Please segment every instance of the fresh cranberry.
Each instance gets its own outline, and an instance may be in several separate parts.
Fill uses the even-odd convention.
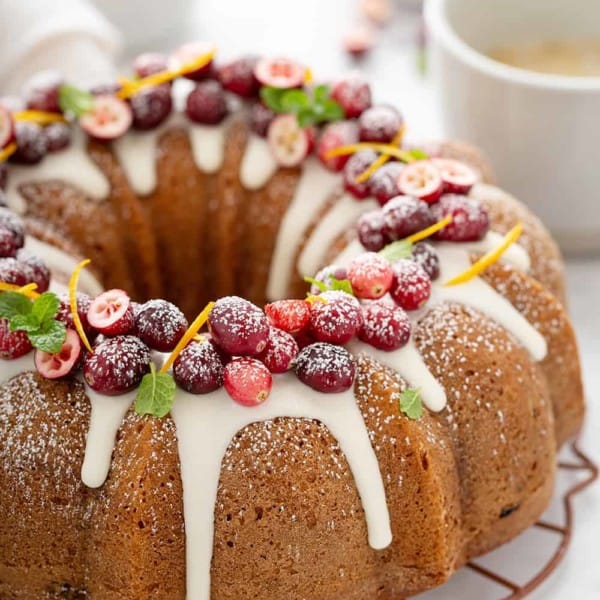
[[[140,130],[149,130],[158,126],[166,120],[171,113],[173,105],[170,86],[164,83],[163,85],[148,87],[142,89],[130,98],[130,103],[133,113],[133,128]]]
[[[0,210],[0,257],[16,257],[18,250],[24,245],[24,231],[22,222],[19,218],[8,211]]]
[[[403,169],[398,178],[398,185],[401,194],[418,198],[430,204],[437,202],[442,194],[444,184],[442,180],[441,173],[437,166],[431,160],[420,160],[409,164]]]
[[[28,267],[14,258],[8,257],[4,258],[0,258],[0,281],[6,283],[21,286],[31,283],[28,279],[30,272]]]
[[[147,301],[141,306],[135,316],[135,330],[140,339],[152,349],[164,352],[171,352],[185,333],[188,327],[188,322],[184,315],[176,305],[161,299]]]
[[[261,353],[267,345],[269,333],[269,324],[266,315],[256,306],[244,299],[236,296],[229,296],[220,299],[216,302],[209,314],[208,321],[209,329],[216,343],[224,350],[231,355],[244,355],[255,356]]]
[[[86,294],[82,292],[77,292],[76,296],[77,310],[82,327],[87,336],[90,337],[93,333],[93,327],[88,323],[87,314],[93,300]],[[75,325],[70,305],[69,295],[67,293],[58,295],[60,303],[55,319],[65,324],[68,329],[75,329]]]
[[[36,349],[34,356],[34,363],[38,372],[44,377],[48,379],[58,379],[66,376],[76,369],[80,362],[82,355],[82,346],[78,334],[73,330],[66,330],[66,338],[59,352],[53,354]]]
[[[455,160],[443,158],[433,158],[432,162],[437,166],[440,171],[444,186],[444,193],[467,194],[479,178],[477,174],[472,168],[461,162]]]
[[[393,264],[394,279],[390,293],[395,302],[402,308],[409,311],[418,309],[429,299],[431,292],[431,281],[427,273],[421,266],[409,259],[402,259]]]
[[[393,161],[384,164],[372,174],[368,181],[369,189],[369,194],[375,198],[382,207],[392,198],[401,194],[398,185],[398,178],[404,167],[404,163]]]
[[[362,214],[357,223],[357,230],[360,243],[369,251],[377,252],[383,248],[391,242],[386,231],[382,210],[374,210]]]
[[[490,221],[488,212],[484,205],[463,195],[445,194],[433,208],[434,215],[438,221],[451,214],[453,221],[435,234],[436,239],[446,241],[457,242],[476,241],[482,239],[489,230]]]
[[[174,362],[173,373],[176,383],[187,392],[194,394],[204,394],[209,393],[219,388],[223,385],[224,364],[216,347],[208,339],[200,342],[193,342],[186,346]]]
[[[63,76],[57,71],[51,70],[46,70],[38,73],[31,77],[25,84],[24,97],[28,109],[33,110],[58,113],[62,112],[59,103],[59,91],[61,86],[64,82]]]
[[[343,45],[346,52],[356,59],[359,59],[363,57],[373,48],[375,41],[373,33],[371,29],[362,25],[358,25],[347,31],[343,37]]]
[[[134,59],[133,65],[133,69],[136,75],[141,78],[144,78],[162,71],[166,71],[168,68],[168,59],[164,54],[153,52],[147,52],[139,55]]]
[[[254,70],[260,57],[253,55],[245,56],[221,66],[217,70],[217,76],[224,89],[245,98],[252,98],[257,96],[259,91],[260,85],[254,74]]]
[[[145,374],[150,371],[150,351],[139,338],[129,335],[104,339],[94,347],[94,352],[86,355],[83,369],[84,379],[93,390],[106,395],[118,395],[123,394],[137,387]]]
[[[315,275],[314,279],[319,282],[323,283],[328,289],[331,288],[333,279],[340,281],[346,280],[348,277],[348,273],[346,268],[333,264],[332,265],[328,265],[323,268]],[[319,295],[322,291],[320,287],[314,283],[311,283],[310,293],[314,295]]]
[[[383,216],[385,231],[386,235],[392,240],[398,240],[404,238],[429,227],[434,224],[436,220],[427,203],[421,200],[407,196],[399,196],[390,200],[383,208]]]
[[[308,129],[301,128],[295,115],[289,114],[281,114],[274,117],[268,128],[267,137],[270,149],[278,164],[285,167],[295,167],[301,164],[311,150],[311,137]]]
[[[398,306],[394,306],[384,301],[377,301],[369,304],[363,308],[364,323],[358,334],[358,338],[380,350],[391,351],[398,349],[406,345],[410,339],[411,329],[411,323],[405,311]]]
[[[367,299],[375,299],[380,298],[388,292],[392,284],[393,278],[393,271],[390,263],[377,253],[369,252],[360,255],[352,260],[348,268],[348,278],[351,283],[353,291],[358,298]]]
[[[269,370],[271,373],[283,373],[289,370],[292,366],[292,364],[299,351],[298,344],[291,334],[275,327],[270,327],[269,339],[266,348],[258,357]]]
[[[79,123],[82,129],[90,136],[94,139],[100,141],[111,141],[123,136],[128,131],[132,124],[133,120],[133,114],[130,104],[111,94],[103,94],[95,97],[92,110],[82,115],[79,119]]]
[[[421,241],[414,245],[412,251],[412,260],[421,266],[427,273],[432,281],[438,279],[440,275],[440,264],[439,257],[433,246],[427,242]]]
[[[266,137],[267,135],[268,129],[275,116],[274,112],[260,101],[256,101],[252,106],[250,113],[250,124],[253,132],[262,137]]]
[[[114,82],[109,83],[104,83],[95,85],[89,90],[92,95],[96,97],[108,95],[112,96],[117,94],[122,88],[121,84]]]
[[[265,312],[271,324],[277,328],[292,334],[296,334],[303,330],[308,324],[310,317],[310,304],[304,300],[299,300],[292,299],[290,300],[282,300],[274,302],[265,306]]]
[[[339,147],[345,146],[357,143],[359,138],[359,133],[357,124],[353,121],[339,121],[328,124],[323,131],[317,145],[317,154],[322,164],[331,171],[337,172],[342,170],[351,156],[349,155],[330,157],[327,156],[330,151]]]
[[[307,346],[300,352],[295,362],[295,371],[298,378],[308,386],[320,392],[327,393],[338,393],[349,389],[353,385],[356,369],[354,358],[345,348],[331,344],[318,342]]]
[[[331,95],[333,99],[339,103],[344,110],[346,118],[356,118],[371,106],[371,90],[369,84],[359,75],[354,75],[337,82],[333,87]]]
[[[71,142],[71,127],[64,123],[56,122],[58,123],[52,123],[46,126],[44,130],[47,142],[47,146],[48,152],[57,152],[69,146]]]
[[[19,248],[23,247],[25,234],[23,220],[9,209],[4,207],[0,207],[0,224],[10,230],[15,237],[15,243]]]
[[[390,142],[398,133],[403,124],[403,119],[400,113],[394,107],[387,105],[379,105],[370,108],[363,112],[359,118],[360,140],[363,141],[386,143]]]
[[[87,319],[90,325],[99,332],[107,336],[115,336],[129,333],[134,330],[134,316],[130,298],[124,290],[114,289],[103,293],[93,300],[88,310]]]
[[[222,86],[216,81],[209,80],[199,83],[187,97],[186,106],[186,112],[189,118],[194,122],[204,124],[218,124],[224,119],[228,111],[225,95]]]
[[[36,123],[29,121],[17,121],[15,124],[15,138],[17,149],[10,157],[11,162],[23,164],[34,164],[39,163],[46,154],[48,150],[48,143],[42,127]]]
[[[0,319],[0,359],[8,360],[20,358],[32,350],[32,346],[25,331],[11,331],[8,319]]]
[[[350,157],[344,168],[344,183],[345,189],[358,199],[366,199],[369,195],[369,184],[368,180],[361,182],[356,181],[357,177],[363,173],[378,157],[375,151],[369,149],[357,152]]]
[[[261,361],[251,358],[243,357],[234,359],[225,367],[224,374],[224,384],[225,388],[233,400],[244,406],[256,406],[264,402],[268,397],[270,393],[272,385],[272,376],[268,368]]]
[[[172,69],[177,69],[185,66],[198,60],[201,56],[205,55],[214,50],[214,46],[210,43],[199,41],[194,41],[180,46],[172,55],[169,62]],[[211,59],[207,64],[197,69],[186,73],[183,77],[196,81],[200,81],[212,75],[213,71],[213,62]]]
[[[0,257],[16,257],[17,252],[18,248],[15,242],[15,237],[12,231],[7,228],[3,226],[0,226]]]
[[[328,291],[323,293],[312,303],[310,317],[310,330],[316,340],[336,344],[345,344],[355,336],[362,324],[362,315],[360,305],[356,298],[344,292],[338,291]]]
[[[44,261],[40,258],[32,255],[24,249],[20,249],[17,253],[17,259],[26,269],[26,276],[29,282],[37,284],[36,292],[43,293],[49,290],[51,273]]]
[[[256,64],[254,70],[254,74],[259,83],[263,85],[282,89],[286,89],[298,87],[302,85],[304,81],[306,71],[305,67],[294,61],[284,58],[277,58],[273,59],[267,58],[261,58]]]

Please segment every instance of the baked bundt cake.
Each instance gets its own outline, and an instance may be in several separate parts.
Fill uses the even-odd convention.
[[[356,76],[328,86],[312,84],[309,71],[292,61],[244,58],[217,67],[206,48],[187,44],[168,62],[160,54],[144,55],[134,63],[137,78],[88,93],[60,82],[34,86],[25,107],[0,108],[0,147],[7,208],[0,208],[0,575],[2,600],[55,598],[128,599],[401,599],[441,584],[468,561],[515,537],[539,518],[552,496],[557,448],[580,428],[584,410],[576,342],[565,308],[561,258],[549,234],[521,203],[492,185],[490,168],[475,150],[455,142],[412,147],[402,143],[404,125],[396,108],[372,105],[369,86]]]

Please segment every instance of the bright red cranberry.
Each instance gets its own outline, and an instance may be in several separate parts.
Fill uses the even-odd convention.
[[[310,317],[310,330],[314,338],[319,341],[335,344],[345,344],[355,336],[362,324],[362,314],[360,304],[355,297],[340,291],[328,291],[322,293],[318,298],[324,301],[316,300],[312,303]]]
[[[133,128],[140,130],[149,130],[157,127],[167,119],[171,113],[173,105],[170,85],[163,84],[158,86],[148,87],[142,89],[130,98],[130,103],[133,113]]]
[[[224,364],[216,347],[208,339],[200,342],[191,342],[178,356],[173,366],[173,373],[176,383],[187,392],[194,394],[207,394],[219,388],[223,385]]]
[[[364,247],[369,251],[378,252],[392,241],[387,235],[382,210],[374,210],[362,214],[357,223],[357,229],[359,240]]]
[[[406,345],[410,339],[411,329],[411,323],[405,311],[398,306],[394,306],[384,301],[377,301],[369,304],[363,308],[364,323],[358,335],[359,339],[382,351],[393,351]]]
[[[427,273],[421,266],[409,259],[402,259],[393,264],[394,280],[390,292],[395,302],[402,308],[409,311],[418,309],[429,299],[431,292],[431,281]]]
[[[282,300],[274,302],[265,306],[265,312],[271,324],[277,328],[292,334],[296,334],[305,329],[308,324],[310,317],[310,304],[304,300],[290,299],[292,300]]]
[[[107,336],[115,336],[129,333],[134,330],[134,315],[129,296],[122,290],[114,289],[103,293],[93,300],[88,310],[87,319],[90,325],[99,332]]]
[[[332,157],[328,157],[328,152],[339,147],[345,146],[357,143],[359,138],[358,133],[358,127],[355,121],[338,121],[326,125],[317,144],[317,154],[322,164],[331,171],[337,172],[342,170],[350,158],[350,155]]]
[[[354,292],[357,297],[363,299],[375,299],[380,298],[388,292],[392,284],[393,278],[393,271],[390,263],[377,253],[369,252],[360,255],[352,260],[348,268],[348,278],[350,281]]]
[[[186,112],[188,116],[193,122],[210,125],[219,123],[226,117],[228,110],[225,95],[222,86],[216,81],[209,80],[199,83],[187,97],[186,106]]]
[[[455,160],[443,158],[433,158],[432,162],[437,166],[441,173],[441,177],[444,185],[444,193],[467,194],[479,179],[478,175],[472,168],[461,162]]]
[[[48,379],[58,379],[66,376],[76,369],[80,362],[82,355],[82,346],[78,334],[73,330],[68,329],[66,333],[66,338],[59,352],[53,354],[36,349],[34,356],[34,363],[38,372],[44,377]]]
[[[309,131],[300,127],[296,116],[291,114],[281,114],[274,117],[268,129],[267,138],[271,152],[280,165],[286,167],[294,167],[300,165],[309,153],[311,146],[311,141]]]
[[[133,66],[133,70],[138,77],[142,78],[164,71],[168,69],[168,59],[164,54],[153,52],[147,52],[139,55],[134,59]]]
[[[16,152],[11,155],[10,160],[12,162],[22,164],[35,164],[40,162],[46,154],[48,150],[48,143],[43,128],[36,123],[29,121],[17,121],[15,124],[15,139],[17,147]]]
[[[344,110],[346,118],[356,118],[371,106],[371,90],[369,84],[359,75],[354,75],[337,82],[333,87],[331,95],[333,99],[339,103]]]
[[[412,259],[426,271],[432,281],[438,279],[440,275],[440,264],[439,257],[433,246],[427,242],[421,241],[414,245],[412,251]]]
[[[385,231],[386,235],[392,240],[398,240],[404,238],[429,227],[434,224],[436,220],[428,204],[421,200],[407,196],[399,196],[390,200],[383,208],[383,216]]]
[[[116,96],[115,95],[99,95],[95,97],[93,110],[82,115],[79,119],[79,123],[83,130],[93,138],[99,141],[110,141],[118,138],[124,135],[132,125],[133,115],[130,105]]]
[[[0,148],[1,150],[15,140],[15,125],[11,114],[8,108],[0,104]]]
[[[21,286],[31,283],[28,279],[30,272],[29,268],[15,258],[8,257],[4,258],[0,258],[0,281],[6,283]]]
[[[202,56],[214,50],[214,45],[208,42],[194,41],[180,46],[172,55],[169,62],[170,68],[177,69],[190,64],[197,60]],[[205,65],[199,68],[185,74],[186,78],[196,81],[200,81],[212,75],[213,71],[213,61],[211,60]]]
[[[489,215],[484,205],[463,195],[457,195],[445,194],[433,208],[434,214],[437,222],[450,214],[453,219],[451,223],[435,234],[436,239],[446,241],[457,242],[476,241],[482,239],[489,230],[490,222]]]
[[[20,358],[32,350],[32,346],[25,331],[10,331],[9,321],[5,319],[0,319],[0,359],[8,360]]]
[[[144,375],[150,371],[150,362],[151,358],[149,349],[139,338],[129,335],[104,339],[94,347],[94,352],[86,355],[83,369],[84,379],[93,390],[106,395],[120,395],[132,390],[139,385]]]
[[[164,352],[171,352],[175,347],[188,328],[188,322],[184,315],[176,305],[161,299],[147,301],[141,306],[135,316],[135,330],[140,339],[152,349]]]
[[[47,146],[48,152],[56,152],[64,149],[70,145],[71,141],[71,127],[64,123],[56,122],[58,123],[52,123],[46,126],[44,130],[47,142]]]
[[[208,318],[209,329],[215,342],[230,355],[242,355],[255,356],[261,353],[267,345],[269,333],[269,325],[267,317],[257,306],[242,298],[235,296],[228,296],[218,300],[213,307]]]
[[[283,89],[295,88],[301,86],[304,82],[306,70],[302,65],[292,60],[281,58],[272,59],[268,58],[262,58],[255,64],[254,74],[259,83],[265,86],[273,87]]]
[[[253,55],[248,55],[240,58],[221,66],[217,70],[217,74],[218,78],[225,90],[232,92],[244,98],[252,98],[257,96],[259,91],[260,85],[254,74],[254,70],[260,57]]]
[[[225,388],[233,400],[244,406],[252,407],[263,403],[268,397],[270,393],[272,385],[272,376],[268,368],[261,361],[251,358],[243,357],[234,359],[225,367],[224,374],[224,384]]]
[[[51,70],[46,70],[38,73],[33,76],[25,83],[24,96],[26,104],[28,109],[42,111],[58,113],[62,112],[59,103],[59,90],[64,81],[62,74],[57,71]]]
[[[93,335],[93,328],[89,323],[87,317],[87,313],[91,305],[92,299],[88,295],[78,291],[76,296],[77,306],[77,310],[81,324],[88,338]],[[68,329],[75,329],[72,313],[70,306],[69,296],[65,293],[59,295],[60,305],[55,317],[58,321],[63,322]]]
[[[398,185],[401,194],[418,198],[430,204],[437,202],[442,194],[443,188],[443,183],[440,170],[431,160],[419,160],[405,166],[398,178]]]
[[[334,279],[341,281],[347,279],[348,277],[347,269],[338,265],[332,264],[324,267],[315,275],[314,279],[324,284],[329,288],[331,287]],[[310,293],[314,295],[319,295],[322,291],[321,289],[317,284],[311,284]]]
[[[295,371],[297,376],[303,383],[320,392],[327,393],[336,393],[346,391],[353,385],[356,369],[354,359],[350,353],[342,347],[326,343],[318,342],[307,346],[300,352],[295,362]]]
[[[17,260],[26,267],[26,276],[30,283],[36,283],[37,287],[36,292],[43,293],[49,290],[51,276],[49,268],[41,258],[32,255],[27,251],[21,248],[17,253]]]
[[[366,199],[369,195],[369,184],[368,180],[359,183],[356,181],[357,177],[365,171],[378,157],[375,151],[369,149],[367,150],[362,150],[352,155],[345,166],[343,176],[345,189],[358,199]]]
[[[23,220],[13,212],[7,208],[1,206],[0,211],[0,224],[10,230],[15,237],[16,245],[20,248],[23,246],[25,233]]]
[[[250,113],[250,125],[253,132],[262,137],[266,137],[267,135],[268,129],[275,116],[275,113],[261,102],[259,101],[253,103]]]
[[[269,339],[266,348],[258,357],[269,370],[272,373],[283,373],[289,370],[292,366],[294,360],[299,352],[299,348],[297,342],[291,334],[275,327],[270,327]]]
[[[398,177],[404,168],[404,164],[400,162],[395,161],[386,163],[377,169],[371,176],[368,181],[369,189],[369,194],[375,198],[382,207],[392,198],[401,194],[398,185]]]
[[[379,105],[370,108],[363,112],[359,118],[360,140],[363,141],[386,143],[390,142],[398,133],[403,124],[403,119],[400,113],[394,107],[387,105]]]

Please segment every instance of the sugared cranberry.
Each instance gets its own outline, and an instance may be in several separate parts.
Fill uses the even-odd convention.
[[[84,379],[93,390],[106,395],[116,395],[123,394],[137,387],[145,374],[150,371],[150,350],[138,337],[128,335],[104,339],[94,347],[94,352],[86,355],[83,369]]]
[[[315,275],[314,279],[319,282],[323,283],[328,289],[331,288],[334,279],[339,281],[346,280],[348,277],[347,269],[338,265],[332,264],[324,267]],[[314,295],[320,294],[322,291],[320,287],[314,283],[311,284],[310,293]]]
[[[92,299],[88,295],[78,291],[76,295],[77,310],[81,324],[87,336],[90,337],[94,330],[88,322],[87,313],[91,305]],[[68,294],[61,294],[59,297],[60,302],[58,311],[55,317],[58,321],[63,322],[68,329],[75,329],[75,325],[74,323]]]
[[[199,83],[188,96],[186,102],[186,113],[193,122],[204,124],[218,124],[224,119],[228,112],[225,95],[222,86],[216,81],[209,80]]]
[[[272,385],[272,375],[268,368],[260,361],[252,358],[243,357],[234,359],[225,367],[224,374],[224,384],[225,388],[233,400],[244,406],[256,406],[264,402],[269,396]]]
[[[388,292],[392,284],[393,278],[393,272],[390,263],[377,253],[369,252],[360,255],[352,260],[348,268],[348,278],[351,283],[353,291],[358,298],[367,299],[375,299],[380,298]]]
[[[66,339],[58,353],[53,354],[36,349],[34,356],[34,363],[38,372],[44,377],[48,379],[56,379],[64,377],[70,374],[79,365],[82,354],[82,347],[79,336],[74,330],[68,329],[66,332]]]
[[[135,330],[140,339],[151,348],[163,352],[169,352],[173,350],[187,329],[188,323],[184,315],[176,305],[161,299],[147,301],[139,309],[135,318]]]
[[[254,70],[260,57],[253,55],[248,55],[240,58],[221,66],[217,70],[217,76],[224,89],[245,98],[251,98],[257,96],[259,91],[260,85],[254,74]]]
[[[25,331],[10,331],[10,325],[8,319],[0,319],[0,358],[6,360],[17,359],[31,351],[33,348]]]
[[[298,378],[308,386],[320,392],[327,393],[335,393],[342,392],[350,388],[353,384],[356,370],[354,358],[345,348],[331,344],[319,342],[307,346],[300,352],[295,362],[295,371]]]
[[[253,132],[262,137],[266,137],[269,126],[275,116],[275,113],[261,102],[257,100],[252,106],[250,112],[250,125]]]
[[[256,64],[254,70],[254,74],[259,83],[263,85],[283,89],[295,88],[302,85],[304,81],[306,70],[302,65],[292,60],[284,58],[277,58],[273,59],[267,58],[261,58]]]
[[[209,393],[221,387],[223,383],[224,364],[219,353],[214,345],[208,339],[200,342],[191,342],[178,356],[173,366],[173,373],[176,383],[185,390],[193,394],[204,394]]]
[[[59,90],[64,81],[63,76],[58,71],[52,70],[48,70],[37,73],[33,76],[25,83],[24,90],[24,97],[28,109],[33,110],[60,113],[61,109],[59,103]]]
[[[299,348],[297,342],[291,334],[272,326],[270,330],[268,343],[265,349],[258,357],[269,370],[271,373],[283,373],[287,371],[291,368],[293,361],[299,352]]]
[[[265,306],[265,312],[271,324],[277,328],[292,334],[296,334],[303,330],[308,324],[310,317],[310,304],[304,300],[289,299],[291,300],[282,300],[274,302]]]
[[[358,334],[358,338],[380,350],[391,351],[398,349],[406,345],[410,339],[411,325],[409,318],[403,309],[383,301],[377,301],[369,304],[363,308],[364,323]]]
[[[267,138],[271,152],[280,165],[286,167],[294,167],[300,165],[309,153],[311,149],[311,137],[308,129],[301,128],[295,115],[289,114],[281,114],[274,117],[268,128],[267,134]]]
[[[368,180],[361,182],[357,182],[357,177],[363,173],[378,157],[375,151],[369,149],[367,150],[362,150],[352,155],[345,166],[343,176],[345,189],[358,199],[363,199],[369,197],[369,184]]]
[[[339,147],[345,146],[357,143],[359,138],[359,131],[356,122],[352,121],[339,121],[328,124],[323,131],[317,145],[317,154],[322,164],[331,171],[337,172],[342,170],[350,158],[350,155],[327,157],[330,151]]]
[[[138,77],[142,78],[164,71],[168,69],[168,59],[164,54],[153,52],[148,52],[138,55],[133,62],[133,70]]]
[[[48,143],[43,128],[36,123],[29,121],[17,121],[15,124],[15,139],[17,148],[16,152],[11,155],[10,160],[12,162],[23,164],[35,164],[41,161],[48,151]]]
[[[83,130],[93,138],[99,141],[110,141],[118,138],[124,135],[130,129],[133,119],[133,115],[130,104],[111,94],[104,94],[95,97],[93,109],[88,112],[83,114],[79,119],[79,123]]]
[[[345,344],[355,336],[362,324],[362,314],[360,304],[355,297],[340,291],[328,291],[322,293],[318,298],[323,301],[316,300],[312,303],[310,317],[310,330],[316,340],[336,344]]]
[[[26,276],[30,283],[36,283],[37,287],[36,291],[40,293],[46,292],[49,288],[51,275],[50,270],[42,259],[36,256],[32,255],[24,249],[20,249],[17,253],[17,260],[26,267]]]
[[[398,240],[404,238],[422,230],[434,224],[436,220],[427,203],[421,200],[407,196],[399,196],[390,200],[383,208],[383,216],[385,231],[386,235],[392,240]]]
[[[404,164],[400,162],[389,162],[383,165],[372,174],[368,181],[369,189],[369,194],[375,198],[382,207],[392,198],[401,194],[398,185],[398,177],[404,168]]]
[[[443,188],[443,183],[440,170],[431,160],[419,160],[405,166],[398,178],[398,185],[401,194],[418,198],[430,204],[437,202],[442,194]]]
[[[371,107],[371,90],[369,84],[359,75],[353,75],[337,82],[333,87],[331,97],[341,105],[347,118],[356,118],[367,109]]]
[[[5,258],[0,258],[0,281],[6,283],[21,286],[31,283],[28,279],[28,275],[30,274],[28,267],[14,258],[7,257]]]
[[[378,252],[392,241],[387,235],[382,210],[374,210],[362,214],[357,223],[357,229],[359,240],[364,247],[369,251]]]
[[[99,332],[107,336],[114,336],[121,335],[132,332],[134,328],[134,316],[130,298],[124,290],[114,289],[103,293],[93,300],[88,310],[87,319],[90,325]]]
[[[159,86],[147,87],[142,89],[130,98],[130,103],[133,113],[133,127],[139,130],[147,130],[155,128],[165,121],[171,113],[173,104],[172,102],[171,89],[169,85],[164,84]]]
[[[360,137],[361,141],[366,141],[386,143],[390,142],[398,133],[403,124],[403,119],[400,113],[394,107],[387,105],[378,105],[370,108],[363,112],[359,119]]]
[[[393,264],[394,280],[390,292],[395,302],[404,309],[409,311],[418,309],[429,299],[431,292],[431,281],[427,273],[421,266],[409,259],[402,259]]]
[[[441,173],[442,180],[444,185],[444,193],[467,194],[479,178],[477,174],[472,168],[461,162],[455,160],[443,158],[433,158],[432,162],[437,166]]]
[[[457,242],[476,241],[482,239],[488,231],[490,223],[489,214],[484,205],[463,195],[445,194],[433,208],[434,215],[438,221],[451,214],[453,219],[451,223],[435,234],[436,239],[446,241]]]
[[[266,315],[256,306],[244,299],[236,296],[228,296],[218,300],[213,307],[208,318],[209,329],[215,342],[224,350],[231,355],[242,355],[255,356],[261,353],[267,345],[269,333],[269,324]]]
[[[4,148],[14,140],[15,134],[15,127],[13,119],[9,109],[0,104],[0,149]]]
[[[25,234],[24,229],[24,225],[22,219],[9,209],[2,207],[0,210],[0,225],[10,230],[15,237],[15,243],[19,249],[24,245],[24,238]]]
[[[175,70],[195,62],[201,57],[214,50],[214,45],[210,43],[201,41],[193,41],[185,44],[179,47],[172,55],[169,62],[170,68]],[[210,76],[213,72],[213,61],[211,60],[204,65],[185,74],[186,78],[196,81],[200,81]]]
[[[45,127],[44,131],[47,141],[48,152],[54,152],[59,151],[69,146],[71,142],[71,129],[68,124],[56,122],[58,123],[52,123]]]
[[[439,257],[433,246],[427,242],[421,241],[414,245],[412,251],[412,259],[426,271],[432,281],[438,279],[440,274],[440,264]]]
[[[15,215],[12,223],[5,223],[0,216],[0,257],[15,257],[19,249],[23,246],[24,240],[24,231],[20,220]]]

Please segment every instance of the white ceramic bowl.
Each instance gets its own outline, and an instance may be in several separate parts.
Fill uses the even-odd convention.
[[[486,53],[495,48],[536,41],[583,37],[600,39],[600,2],[588,0],[426,0],[425,13],[432,43],[432,69],[439,92],[442,120],[446,135],[467,140],[483,148],[490,158],[501,184],[533,208],[552,230],[564,250],[571,252],[600,252],[600,77],[572,77],[541,74],[506,66],[487,57]]]

